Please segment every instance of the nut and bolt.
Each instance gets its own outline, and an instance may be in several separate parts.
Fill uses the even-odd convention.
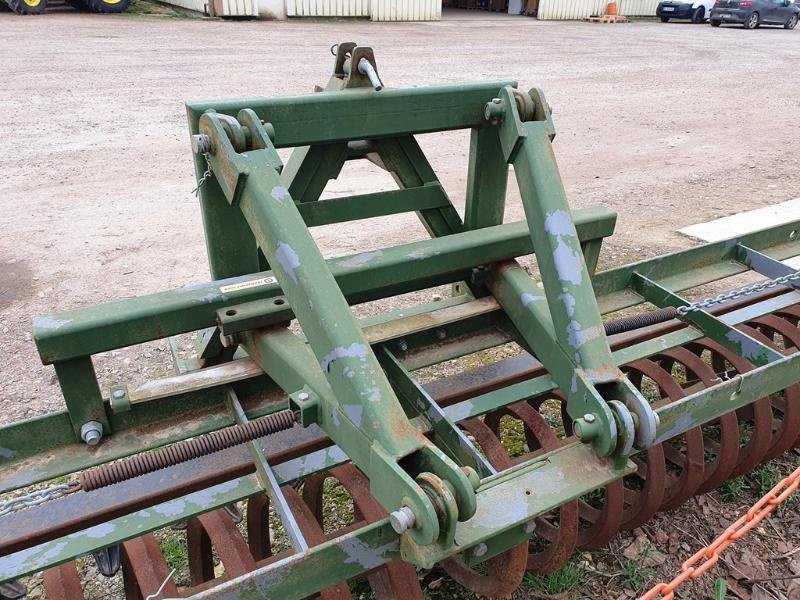
[[[486,120],[493,124],[497,124],[503,115],[503,111],[502,100],[499,98],[494,98],[488,103],[486,105],[484,113],[485,120]]]
[[[573,422],[573,430],[577,438],[584,443],[590,442],[600,434],[600,424],[595,414],[588,413]]]
[[[124,390],[122,389],[117,389],[112,392],[112,398],[116,400],[120,400],[124,399],[125,395],[126,395]]]
[[[408,345],[405,339],[400,339],[402,340],[399,340],[397,345],[399,350],[402,352],[406,352],[408,349]]]
[[[447,335],[446,329],[440,328],[436,330],[436,337],[438,340],[442,340],[446,339]]]
[[[297,397],[299,401],[305,401],[309,400],[309,394],[306,392],[300,392]]]
[[[478,557],[484,556],[488,550],[488,546],[484,543],[480,543],[474,547],[473,552],[473,556]]]
[[[211,152],[211,141],[209,136],[205,134],[196,134],[191,137],[191,142],[192,150],[194,154],[205,154]]]
[[[80,437],[88,446],[94,446],[99,443],[103,435],[103,428],[102,424],[96,421],[90,421],[83,424],[80,430]]]
[[[535,531],[537,527],[536,521],[532,519],[525,524],[524,529],[525,533],[528,534],[533,534]]]
[[[411,508],[406,506],[404,506],[399,509],[390,513],[389,517],[391,526],[396,533],[401,534],[414,527],[416,518]]]

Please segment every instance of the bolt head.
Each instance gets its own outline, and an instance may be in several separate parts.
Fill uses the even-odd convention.
[[[501,104],[501,99],[496,97],[492,99],[492,103],[497,105]]]
[[[488,550],[488,546],[484,543],[480,543],[474,547],[473,551],[473,555],[477,557],[480,557],[486,554]]]
[[[525,533],[530,534],[534,533],[536,529],[537,525],[535,519],[532,519],[526,523],[524,529]]]
[[[103,435],[103,428],[102,424],[96,421],[90,421],[83,424],[80,431],[81,438],[88,446],[94,446],[99,443]]]
[[[209,136],[202,134],[198,134],[191,137],[191,142],[192,150],[194,154],[203,154],[209,152],[211,147],[210,140]]]
[[[124,398],[125,396],[125,391],[121,389],[117,389],[112,392],[112,397],[115,399],[120,400]]]
[[[301,401],[307,401],[309,398],[309,394],[306,392],[300,392],[298,395],[298,399]]]
[[[390,513],[389,517],[391,526],[396,533],[401,534],[409,529],[414,527],[416,518],[411,508],[404,506],[399,509]]]
[[[591,413],[588,413],[583,416],[584,421],[588,423],[593,423],[596,419],[595,415]]]

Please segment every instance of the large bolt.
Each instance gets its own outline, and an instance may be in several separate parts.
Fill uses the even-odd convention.
[[[83,424],[80,430],[80,436],[83,441],[90,446],[94,446],[98,444],[103,435],[103,428],[102,424],[96,421],[90,421]]]
[[[504,113],[503,101],[499,98],[493,98],[490,102],[486,104],[484,111],[484,118],[492,124],[494,125],[498,124]]]
[[[480,543],[474,547],[473,552],[473,556],[478,557],[484,556],[488,550],[488,546],[484,543]]]
[[[122,400],[125,396],[125,391],[122,389],[117,389],[112,392],[112,397],[117,400]]]
[[[196,134],[191,137],[191,142],[192,150],[194,154],[204,154],[210,152],[211,148],[211,141],[209,136],[205,134]]]
[[[588,443],[597,437],[600,433],[600,425],[595,414],[588,413],[573,422],[573,430],[576,436],[581,442]]]
[[[404,506],[389,514],[390,523],[393,529],[396,533],[401,534],[414,527],[416,518],[411,508],[406,506]]]
[[[537,528],[537,524],[535,520],[533,519],[532,519],[525,524],[524,529],[525,533],[528,534],[533,534]]]
[[[306,401],[309,400],[309,394],[306,392],[300,392],[298,395],[298,400],[302,401]]]
[[[376,91],[380,91],[383,87],[382,83],[376,72],[374,67],[369,60],[362,57],[358,64],[358,72],[367,77],[375,90]]]

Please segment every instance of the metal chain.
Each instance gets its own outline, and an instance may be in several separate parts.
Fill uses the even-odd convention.
[[[196,188],[192,192],[196,195],[194,196],[199,196],[200,189],[208,178],[212,175],[212,169],[210,161],[210,155],[208,152],[204,152],[203,155],[205,159],[208,167],[198,182]]]
[[[707,299],[676,308],[678,315],[684,316],[691,312],[699,311],[717,304],[747,296],[780,285],[784,285],[793,281],[800,281],[800,270],[781,277],[761,282],[745,287],[729,291]]]
[[[41,504],[48,501],[70,494],[79,490],[81,487],[79,482],[73,482],[65,484],[59,484],[40,490],[36,490],[28,494],[16,497],[4,502],[0,502],[0,517],[10,513]]]
[[[800,466],[794,472],[782,480],[774,487],[740,518],[730,526],[713,543],[699,551],[681,565],[681,573],[668,583],[659,583],[642,596],[639,600],[653,600],[661,596],[666,600],[672,600],[678,587],[688,579],[696,579],[713,567],[718,561],[722,553],[732,544],[743,537],[760,523],[780,504],[792,495],[800,485]]]

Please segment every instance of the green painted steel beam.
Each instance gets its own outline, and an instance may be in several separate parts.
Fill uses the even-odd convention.
[[[207,283],[193,284],[178,289],[33,318],[33,327],[39,353],[45,364],[81,357],[214,326],[216,311],[227,306],[273,297],[282,293],[272,272],[263,272]],[[353,304],[385,295],[407,292],[457,280],[472,266],[531,253],[533,249],[527,227],[523,221],[457,234],[439,240],[426,240],[329,260],[328,264],[342,291]],[[599,207],[576,211],[576,226],[581,239],[607,237],[612,233],[616,218],[615,212]]]
[[[800,351],[774,362],[754,369],[743,374],[739,374],[712,387],[697,392],[661,408],[656,411],[660,419],[657,438],[657,442],[662,442],[672,438],[696,426],[717,418],[722,415],[748,405],[763,397],[776,393],[797,383],[800,370]]]
[[[709,338],[749,361],[756,366],[762,366],[781,359],[782,355],[775,350],[746,334],[733,328],[704,310],[693,310],[680,317],[699,329]],[[690,307],[691,303],[673,292],[634,272],[631,284],[632,288],[646,300],[660,308],[669,307],[679,308]]]
[[[498,473],[494,468],[469,439],[464,431],[457,427],[454,422],[447,417],[443,410],[426,391],[412,376],[397,357],[384,345],[377,350],[377,355],[400,400],[404,403],[406,410],[414,416],[420,415],[426,419],[433,434],[434,441],[454,460],[463,467],[467,466],[475,470],[481,479]]]
[[[260,119],[271,125],[274,131],[273,142],[277,148],[371,139],[476,127],[484,123],[483,106],[506,85],[516,86],[515,82],[500,81],[496,82],[455,84],[403,89],[385,89],[379,92],[368,89],[329,91],[297,96],[252,98],[239,100],[203,101],[191,101],[186,104],[190,122],[198,120],[208,109],[235,117],[243,109],[252,109]]]
[[[445,414],[452,420],[457,422],[481,416],[507,405],[529,400],[553,392],[559,387],[548,373],[540,376],[495,390],[449,406],[444,409]],[[667,349],[684,346],[705,337],[703,333],[691,327],[686,327],[651,340],[646,340],[611,352],[616,365],[623,366],[662,352]],[[736,325],[782,309],[800,303],[800,293],[792,293],[770,299],[719,316],[720,321],[730,326]],[[715,418],[731,410],[723,405],[713,408],[717,411]],[[754,401],[762,396],[755,396],[749,401]]]
[[[372,218],[422,210],[442,208],[451,205],[442,188],[438,183],[417,187],[316,201],[299,204],[298,209],[308,227]]]
[[[800,239],[796,234],[800,226],[800,219],[790,222],[717,242],[708,243],[598,273],[592,281],[602,312],[610,312],[641,304],[641,297],[627,289],[632,276],[637,273],[656,282],[665,288],[678,292],[748,271],[748,267],[738,262],[736,246],[742,244],[778,260],[783,260],[800,255]]]

